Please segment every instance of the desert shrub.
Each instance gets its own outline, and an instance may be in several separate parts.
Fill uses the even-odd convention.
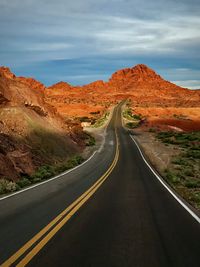
[[[68,168],[69,170],[69,168],[66,163],[64,163],[56,165],[55,170],[56,173],[61,173],[67,170]]]
[[[74,167],[82,163],[84,160],[82,156],[77,155],[75,156],[74,156],[67,161],[66,166]]]
[[[109,112],[105,112],[102,117],[95,121],[95,123],[93,123],[93,127],[97,128],[98,127],[102,127],[100,126],[104,125],[105,121],[107,120],[110,113]]]
[[[55,176],[55,171],[53,166],[45,165],[38,168],[38,169],[31,177],[32,180],[41,179],[41,180],[43,179],[47,179],[53,176],[54,174]]]
[[[81,121],[79,122],[91,122],[91,119],[85,116],[83,117],[77,118]]]
[[[136,120],[141,120],[142,119],[140,114],[133,114],[132,117]]]
[[[74,158],[75,160],[77,165],[81,164],[84,160],[84,158],[82,157],[83,156],[78,155],[74,156]]]
[[[157,134],[157,138],[166,144],[172,144],[177,147],[181,148],[179,155],[173,158],[171,163],[175,165],[170,165],[170,170],[166,170],[165,175],[166,180],[187,200],[196,207],[200,208],[200,175],[199,171],[200,163],[199,165],[200,153],[200,132],[189,132],[185,133],[180,131],[179,133],[175,132],[161,132]]]
[[[126,126],[129,128],[135,128],[136,127],[136,123],[132,122],[128,122],[127,124],[126,122]]]
[[[171,162],[174,164],[186,166],[190,165],[189,164],[189,162],[184,159],[180,157],[178,157]]]
[[[132,114],[132,110],[130,108],[126,109],[123,113],[123,117],[130,120],[135,120],[140,121],[142,118],[141,114]]]
[[[195,148],[197,151],[199,147],[200,137],[200,132],[182,133],[178,133],[170,131],[166,131],[168,132],[161,132],[156,135],[157,138],[161,140],[165,143],[169,143],[177,145],[179,145],[184,148]]]
[[[22,188],[31,184],[31,181],[28,179],[24,177],[21,178],[21,179],[17,181],[17,185],[21,188]]]
[[[195,170],[191,169],[187,168],[189,169],[184,170],[184,174],[187,176],[189,176],[193,177],[194,175],[194,171]]]
[[[194,180],[190,180],[185,182],[185,186],[188,188],[199,188],[200,186],[200,181]]]
[[[165,174],[168,181],[172,184],[176,184],[180,182],[180,177],[179,177],[174,173],[172,171],[166,170]]]
[[[83,157],[79,155],[76,155],[74,156],[68,160],[67,161],[67,162],[60,164],[56,165],[55,168],[55,172],[57,173],[61,173],[76,166],[81,164],[84,160],[84,158]]]
[[[190,200],[192,200],[196,203],[197,203],[198,206],[200,206],[200,192],[195,192],[193,195],[192,199]]]
[[[36,177],[32,179],[31,182],[34,183],[38,183],[42,181],[42,178]]]
[[[61,163],[53,166],[47,165],[42,166],[38,168],[36,172],[30,176],[22,177],[21,178],[21,179],[16,182],[10,181],[7,179],[0,179],[0,194],[2,194],[12,192],[19,190],[19,189],[32,184],[40,182],[43,180],[50,178],[57,174],[61,173],[82,163],[84,159],[81,155],[76,155],[68,159],[65,163]]]
[[[151,132],[155,133],[156,131],[156,129],[154,128],[149,128],[149,132]]]
[[[199,150],[195,150],[189,149],[191,150],[188,150],[185,154],[186,157],[191,158],[200,159],[200,151]]]
[[[134,124],[132,122],[128,122],[127,124],[126,122],[126,126],[129,128],[132,128]]]
[[[95,112],[91,112],[89,113],[93,115],[100,114],[100,111],[93,111]]]
[[[86,146],[94,146],[96,142],[95,138],[92,136],[90,136],[86,144]]]
[[[75,155],[66,161],[66,162],[55,165],[54,166],[46,165],[39,167],[37,171],[32,175],[31,175],[30,179],[32,183],[36,183],[42,181],[42,180],[50,178],[57,174],[61,173],[80,164],[84,161],[83,157],[79,155]]]
[[[3,178],[4,179],[0,179],[0,194],[8,193],[13,192],[19,189],[18,188],[18,187],[16,183]]]

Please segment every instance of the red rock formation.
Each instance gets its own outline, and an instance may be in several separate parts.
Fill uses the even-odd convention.
[[[94,116],[99,117],[110,106],[123,99],[130,98],[133,112],[140,113],[147,118],[152,125],[163,122],[172,122],[179,125],[189,125],[189,120],[198,120],[200,115],[200,90],[190,90],[182,88],[165,80],[153,70],[144,65],[140,64],[132,68],[128,68],[115,72],[111,77],[108,82],[100,81],[93,82],[84,86],[73,86],[65,82],[60,82],[52,86],[47,88],[42,84],[32,78],[16,77],[7,67],[0,67],[0,177],[6,177],[12,179],[16,179],[22,174],[29,174],[34,171],[36,167],[47,162],[58,161],[62,158],[66,158],[70,151],[76,151],[79,147],[84,145],[84,137],[79,123],[73,120],[69,120],[69,117]],[[38,151],[46,151],[46,155],[42,156],[38,155]],[[178,119],[183,117],[185,121],[177,124]],[[194,124],[190,123],[190,128]]]
[[[11,105],[22,105],[22,106],[26,104],[32,106],[37,106],[43,110],[45,110],[46,106],[45,102],[44,101],[44,90],[45,86],[39,82],[31,78],[16,77],[15,75],[11,73],[9,69],[1,66],[0,71],[0,93],[10,104]]]
[[[0,178],[4,177],[8,179],[18,179],[21,174],[25,175],[33,173],[37,167],[46,164],[50,164],[64,160],[69,156],[80,150],[84,145],[84,140],[82,130],[79,122],[66,121],[57,113],[56,109],[45,101],[44,96],[45,86],[32,78],[16,77],[8,68],[0,67]]]
[[[108,82],[100,81],[93,82],[82,87],[76,87],[63,83],[59,83],[50,87],[45,90],[45,94],[49,103],[55,106],[61,114],[70,115],[76,114],[72,109],[78,110],[80,116],[82,115],[86,115],[90,116],[90,110],[94,111],[96,105],[98,105],[97,111],[106,109],[111,104],[113,104],[120,100],[127,98],[131,99],[133,107],[199,107],[200,99],[200,90],[191,90],[183,88],[165,80],[153,70],[142,64],[140,64],[132,68],[128,68],[117,71],[111,77]],[[85,105],[89,106],[88,111],[87,112],[84,106]],[[81,113],[81,104],[83,108]]]

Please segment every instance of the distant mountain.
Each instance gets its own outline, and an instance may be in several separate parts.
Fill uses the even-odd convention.
[[[71,108],[78,108],[78,103],[90,105],[91,107],[98,104],[102,107],[97,109],[104,109],[110,104],[123,99],[128,98],[132,100],[132,106],[149,107],[200,107],[200,90],[191,90],[183,88],[165,80],[153,70],[142,64],[140,64],[134,67],[119,70],[112,75],[108,82],[101,81],[96,81],[81,87],[75,87],[66,83],[58,83],[46,89],[45,94],[48,102],[57,108],[59,112],[66,114],[71,114]],[[84,109],[83,114],[85,115]]]
[[[32,78],[16,77],[7,67],[0,67],[0,178],[17,179],[22,175],[30,174],[35,171],[37,167],[43,164],[51,164],[60,161],[81,150],[84,146],[84,135],[79,121],[81,117],[93,117],[98,118],[113,105],[123,99],[131,99],[130,106],[133,112],[142,114],[148,120],[160,118],[186,118],[187,122],[192,119],[199,119],[200,113],[200,91],[186,89],[165,80],[153,70],[145,65],[141,64],[134,67],[120,70],[114,73],[107,82],[101,81],[96,81],[83,86],[74,86],[64,82],[60,82],[47,88],[41,83]]]
[[[126,95],[128,94],[132,100],[136,105],[153,106],[157,106],[190,107],[199,106],[200,100],[200,92],[183,88],[165,80],[153,70],[142,64],[140,64],[132,68],[128,68],[120,70],[114,73],[111,77],[108,83],[110,87],[115,88],[117,92]]]

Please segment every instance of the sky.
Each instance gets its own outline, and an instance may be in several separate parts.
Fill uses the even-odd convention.
[[[17,75],[33,77],[48,86],[62,80],[75,85],[82,85],[97,80],[108,80],[112,73],[119,69],[134,66],[141,63],[149,66],[166,79],[184,87],[193,89],[200,88],[200,0],[95,0],[0,0],[0,65],[7,66]]]

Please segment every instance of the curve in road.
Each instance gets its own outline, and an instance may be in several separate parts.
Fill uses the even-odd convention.
[[[0,253],[3,262],[21,248],[58,215],[61,215],[55,227],[64,219],[63,224],[49,240],[34,253],[33,249],[51,233],[51,229],[27,251],[15,261],[14,266],[128,266],[154,267],[159,266],[200,266],[199,253],[200,225],[169,193],[158,180],[146,164],[136,146],[130,138],[129,133],[122,128],[119,105],[115,111],[112,119],[108,127],[105,145],[101,152],[96,154],[89,162],[74,172],[52,182],[22,194],[6,200],[4,204],[0,203],[0,208],[4,213],[0,217]],[[63,210],[75,201],[95,183],[99,185],[97,189],[94,185],[95,194],[87,199],[83,198],[65,214],[61,214]],[[106,172],[110,166],[114,166],[107,173],[106,179],[99,180]],[[116,130],[119,140],[119,153],[117,152],[118,142],[115,136]],[[85,199],[84,205],[80,202]],[[74,207],[77,212],[72,212]]]

